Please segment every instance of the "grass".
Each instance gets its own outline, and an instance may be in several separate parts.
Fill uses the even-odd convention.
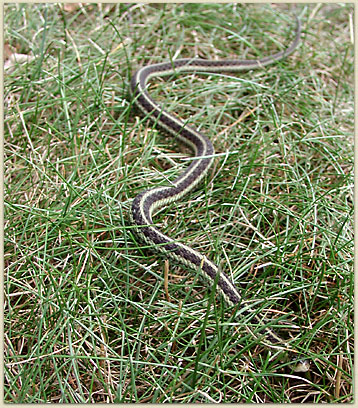
[[[5,76],[5,322],[5,401],[15,403],[158,402],[251,402],[352,402],[353,361],[353,89],[352,4],[300,5],[295,9],[302,19],[304,36],[300,47],[286,60],[260,70],[234,75],[186,75],[152,82],[150,94],[164,106],[207,134],[218,152],[215,164],[200,187],[184,200],[161,210],[154,219],[169,236],[191,245],[221,265],[241,289],[246,303],[266,314],[274,328],[312,358],[312,368],[307,374],[293,374],[277,352],[267,350],[246,329],[250,322],[237,316],[193,273],[170,263],[168,293],[164,286],[164,260],[137,240],[127,219],[131,201],[142,189],[168,183],[184,169],[190,152],[135,113],[128,95],[129,78],[141,65],[196,55],[206,58],[259,58],[286,47],[292,37],[290,6],[202,4],[105,5],[13,4],[5,5],[5,40],[15,52],[37,57],[26,64],[15,65]]]

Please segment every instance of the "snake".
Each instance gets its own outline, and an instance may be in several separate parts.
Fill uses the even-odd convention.
[[[261,68],[287,57],[294,51],[299,43],[301,35],[301,23],[299,18],[295,16],[296,20],[295,36],[291,44],[281,51],[259,59],[233,60],[210,60],[198,58],[183,58],[161,63],[146,65],[136,71],[133,75],[130,82],[130,93],[135,106],[141,115],[155,123],[161,130],[187,145],[193,150],[194,156],[189,166],[175,179],[166,185],[153,188],[140,192],[133,200],[130,213],[131,222],[139,239],[150,247],[187,268],[197,272],[222,295],[229,307],[240,305],[242,300],[239,290],[225,272],[206,256],[191,247],[168,236],[156,226],[152,219],[154,214],[161,208],[180,199],[199,184],[206,175],[215,158],[214,147],[208,137],[198,130],[191,127],[176,116],[164,110],[162,106],[153,100],[148,91],[148,84],[153,77],[162,77],[184,73],[221,73],[246,71]],[[298,353],[270,327],[269,323],[248,307],[244,307],[240,312],[241,316],[248,318],[258,329],[256,334],[264,346],[288,351],[291,357]],[[291,366],[295,372],[305,372],[309,370],[309,360],[301,356],[292,362]]]

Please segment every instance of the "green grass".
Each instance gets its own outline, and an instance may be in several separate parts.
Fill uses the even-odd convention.
[[[34,61],[16,66],[5,75],[5,356],[5,401],[15,403],[61,402],[66,403],[107,402],[252,402],[351,402],[353,366],[353,87],[352,4],[300,5],[295,9],[303,24],[303,42],[291,57],[267,68],[235,75],[186,75],[153,81],[150,92],[155,100],[207,134],[213,142],[218,156],[203,184],[187,198],[160,211],[154,219],[165,233],[196,248],[222,266],[242,290],[245,302],[268,316],[271,325],[313,360],[310,373],[294,375],[278,353],[266,349],[246,329],[250,322],[233,313],[194,273],[170,263],[168,300],[164,290],[164,260],[136,239],[128,219],[131,200],[144,189],[167,183],[184,169],[190,152],[167,136],[158,132],[154,125],[136,115],[127,92],[131,74],[145,64],[198,55],[204,58],[260,58],[290,44],[293,21],[289,6],[213,4],[149,5],[88,5],[69,11],[56,4],[11,4],[5,6],[5,40],[16,52],[35,56]]]

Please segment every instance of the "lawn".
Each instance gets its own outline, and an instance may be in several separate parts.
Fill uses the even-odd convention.
[[[4,289],[4,401],[14,403],[95,403],[106,402],[129,403],[246,403],[353,402],[353,155],[354,109],[353,4],[254,5],[250,4],[14,4],[4,5],[4,37],[7,60],[4,83],[4,262],[5,266]],[[261,69],[235,74],[183,74],[151,81],[150,95],[168,110],[209,136],[215,148],[215,161],[204,181],[184,199],[160,210],[153,220],[168,235],[197,249],[223,268],[241,290],[243,301],[237,310],[229,307],[196,273],[170,261],[138,239],[128,218],[132,199],[146,188],[168,184],[184,170],[192,153],[135,110],[128,90],[131,75],[143,65],[196,56],[209,59],[261,58],[286,48],[293,39],[294,13],[302,20],[302,40],[296,51],[286,59]],[[311,359],[310,372],[294,373],[279,352],[266,347],[246,329],[256,330],[248,318],[240,318],[240,309],[246,306],[266,316],[271,327]]]

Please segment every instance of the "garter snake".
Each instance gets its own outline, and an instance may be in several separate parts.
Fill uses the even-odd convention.
[[[130,215],[138,236],[147,244],[190,269],[198,271],[212,284],[216,283],[216,288],[222,295],[229,306],[234,306],[240,304],[241,298],[239,291],[226,273],[205,256],[194,249],[173,239],[166,235],[155,226],[152,220],[153,213],[160,208],[170,203],[180,199],[200,182],[206,174],[214,158],[214,148],[209,139],[202,133],[186,124],[175,116],[167,112],[151,98],[147,90],[147,84],[152,77],[166,76],[183,72],[208,72],[212,73],[235,72],[260,68],[279,60],[291,54],[297,46],[300,39],[301,27],[300,20],[296,18],[295,38],[289,47],[272,55],[254,60],[207,60],[195,58],[186,58],[168,62],[149,65],[143,67],[136,71],[131,80],[130,85],[133,101],[143,115],[149,118],[163,130],[188,145],[195,152],[195,158],[180,176],[173,180],[169,186],[158,187],[142,192],[134,198]],[[293,351],[288,343],[282,339],[270,328],[265,320],[254,314],[252,310],[245,308],[240,312],[244,316],[250,316],[251,322],[260,327],[259,334],[263,344],[270,347]],[[302,360],[295,366],[294,371],[308,371],[309,367],[307,360]]]

